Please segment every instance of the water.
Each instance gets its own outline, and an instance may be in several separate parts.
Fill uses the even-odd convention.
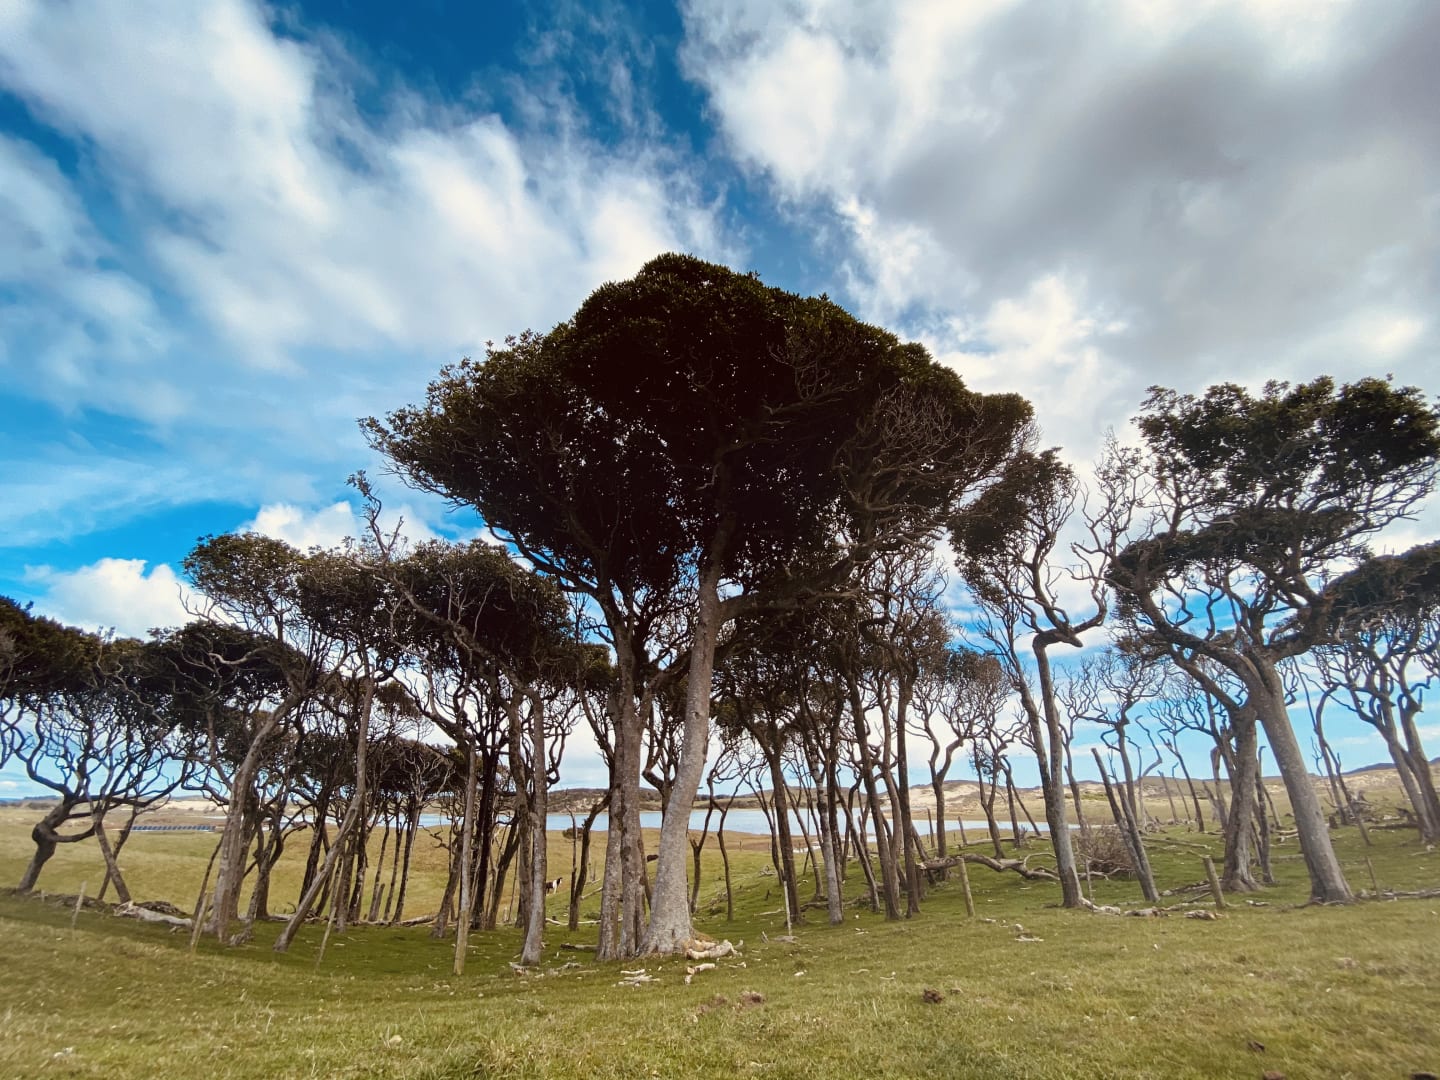
[[[726,833],[741,833],[769,835],[770,829],[763,812],[757,809],[733,809],[725,816]],[[567,814],[549,814],[547,818],[547,830],[558,832],[571,827],[573,819]],[[642,828],[660,829],[663,815],[656,810],[639,814]],[[690,830],[698,832],[705,826],[706,810],[692,810],[689,823]],[[439,814],[426,814],[421,817],[422,826],[439,827],[448,824],[448,819]],[[928,836],[931,830],[930,822],[923,814],[913,820],[917,831],[921,836]],[[790,816],[792,834],[797,843],[801,842],[800,817],[792,812]],[[966,820],[963,824],[967,830],[978,830],[980,835],[986,835],[986,822]],[[594,832],[605,832],[608,828],[608,814],[597,815]],[[804,824],[813,839],[817,839],[817,833],[813,820],[807,817]],[[712,835],[717,827],[720,815],[717,811],[710,816],[710,830]],[[946,826],[947,835],[958,833],[957,823],[947,819]],[[583,824],[584,816],[577,814],[573,822],[578,827]],[[1008,824],[1002,824],[1002,832],[1008,832]],[[845,823],[841,815],[841,827]]]

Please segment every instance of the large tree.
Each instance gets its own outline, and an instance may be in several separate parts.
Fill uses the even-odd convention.
[[[1191,656],[1205,658],[1233,673],[1263,728],[1286,786],[1316,901],[1345,902],[1352,896],[1328,837],[1326,819],[1289,717],[1279,662],[1310,650],[1327,636],[1336,600],[1325,589],[1326,580],[1372,559],[1366,540],[1411,512],[1434,487],[1440,455],[1440,419],[1419,390],[1372,378],[1341,386],[1325,376],[1304,384],[1268,383],[1259,395],[1231,383],[1212,387],[1199,397],[1154,387],[1137,421],[1155,482],[1147,533],[1131,542],[1111,569],[1110,580],[1122,594],[1126,612],[1142,635]]]
[[[567,321],[545,335],[527,335],[441,373],[424,404],[366,424],[370,438],[410,482],[473,507],[537,567],[592,597],[606,617],[622,686],[615,759],[621,830],[639,826],[627,812],[638,787],[638,731],[634,701],[644,675],[646,638],[659,612],[683,597],[691,618],[683,747],[661,840],[646,949],[674,952],[691,936],[686,870],[688,812],[704,769],[715,649],[723,625],[765,605],[794,604],[841,581],[877,546],[931,532],[973,486],[1004,466],[1031,414],[1022,398],[975,394],[920,347],[858,322],[825,298],[802,298],[696,258],[671,254],[652,259],[632,280],[604,285]]]

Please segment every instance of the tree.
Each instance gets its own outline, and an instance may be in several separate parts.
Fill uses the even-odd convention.
[[[960,646],[952,646],[945,651],[943,658],[926,669],[916,687],[917,716],[919,727],[931,745],[928,761],[936,807],[935,837],[937,858],[947,858],[945,781],[958,751],[975,740],[983,726],[993,722],[1009,692],[1001,667],[993,655]],[[962,846],[966,841],[962,820],[959,825]]]
[[[194,755],[186,744],[188,733],[171,721],[168,711],[158,706],[151,683],[157,669],[155,646],[132,639],[112,639],[71,629],[11,606],[5,614],[15,659],[7,694],[19,704],[12,749],[31,780],[55,793],[56,803],[31,830],[35,851],[17,887],[21,893],[30,891],[58,845],[96,838],[105,862],[108,882],[113,882],[122,901],[130,897],[104,824],[107,813],[128,806],[135,814],[166,798],[190,777]],[[79,818],[89,826],[77,833],[62,833],[61,827]]]
[[[274,750],[273,738],[299,722],[303,709],[322,684],[335,643],[307,620],[302,602],[300,580],[306,568],[306,557],[281,541],[255,534],[204,537],[183,561],[186,574],[205,599],[203,613],[207,619],[247,631],[246,644],[238,656],[220,649],[201,654],[199,663],[217,673],[260,664],[273,666],[278,677],[270,698],[245,714],[244,751],[234,768],[218,858],[209,926],[221,941],[230,941],[229,924],[239,918],[238,903],[247,860],[247,817],[252,811],[253,783],[268,753]]]
[[[1123,596],[1124,612],[1142,636],[1213,662],[1234,674],[1265,733],[1288,792],[1316,902],[1346,902],[1352,896],[1328,837],[1326,819],[1289,718],[1279,663],[1319,645],[1327,633],[1336,597],[1326,594],[1325,582],[1372,559],[1365,541],[1386,526],[1409,515],[1434,486],[1440,452],[1440,419],[1418,390],[1374,378],[1339,387],[1326,376],[1304,384],[1268,383],[1258,396],[1234,384],[1215,385],[1199,397],[1153,387],[1137,420],[1153,477],[1149,522],[1111,567],[1110,580]]]
[[[477,508],[487,523],[543,572],[592,597],[605,616],[621,682],[615,756],[620,830],[637,829],[638,726],[634,704],[642,692],[647,636],[659,616],[681,598],[691,618],[684,735],[672,802],[662,828],[650,925],[642,947],[659,952],[679,951],[692,934],[686,881],[688,816],[704,769],[714,657],[722,627],[765,606],[799,604],[841,581],[879,546],[932,533],[972,490],[1006,464],[1031,411],[1016,395],[977,395],[917,346],[858,322],[825,298],[807,299],[766,287],[757,278],[678,254],[652,259],[634,279],[600,287],[570,320],[543,336],[528,334],[446,371],[430,388],[426,405],[365,422],[370,439],[411,483]],[[633,904],[622,920],[623,951],[636,948]],[[639,879],[631,854],[624,878]]]
[[[1062,536],[1083,499],[1075,473],[1054,450],[1025,454],[1002,482],[984,493],[970,512],[958,517],[950,527],[961,575],[985,613],[981,632],[1000,659],[1028,723],[1028,740],[1038,759],[1050,841],[1055,852],[1064,906],[1084,906],[1069,829],[1065,801],[1066,736],[1058,704],[1050,651],[1056,644],[1080,649],[1084,634],[1104,624],[1110,606],[1104,575],[1129,524],[1141,481],[1134,456],[1116,446],[1112,440],[1098,469],[1095,497],[1084,507],[1082,538],[1071,543],[1067,563]],[[1085,615],[1072,615],[1064,589],[1073,584],[1083,590]]]
[[[1377,729],[1384,740],[1413,810],[1423,843],[1440,843],[1440,803],[1417,720],[1422,710],[1424,693],[1440,665],[1440,541],[1414,547],[1401,555],[1376,557],[1328,587],[1335,638],[1313,655],[1321,674],[1330,685],[1325,696],[1334,695],[1357,716]]]

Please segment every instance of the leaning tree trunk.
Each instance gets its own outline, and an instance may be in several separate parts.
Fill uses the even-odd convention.
[[[1062,906],[1069,908],[1083,907],[1084,902],[1066,813],[1066,791],[1063,772],[1063,737],[1046,643],[1040,634],[1031,645],[1035,659],[1045,723],[1045,739],[1040,738],[1039,718],[1034,715],[1034,702],[1030,704],[1032,734],[1035,738],[1037,754],[1040,758],[1043,799],[1051,843],[1056,857],[1056,870],[1062,888]]]
[[[1328,831],[1328,824],[1286,709],[1282,684],[1273,664],[1268,659],[1256,658],[1254,663],[1258,676],[1253,687],[1247,687],[1255,698],[1259,717],[1287,790],[1311,884],[1311,900],[1320,903],[1349,903],[1354,898],[1336,855]]]
[[[1142,833],[1126,792],[1122,787],[1118,793],[1097,748],[1092,750],[1116,824],[1126,842],[1143,895],[1149,904],[1158,904],[1160,899],[1144,844]]]
[[[356,781],[354,793],[320,873],[299,901],[294,912],[274,944],[274,951],[285,953],[315,903],[323,885],[332,875],[336,862],[343,854],[363,812],[367,791],[367,760],[369,724],[375,686],[373,680],[367,678],[358,715],[355,771]],[[344,895],[337,892],[331,899],[332,906],[346,901]]]
[[[228,941],[230,923],[239,919],[239,898],[248,858],[249,821],[254,781],[259,771],[266,742],[278,725],[277,715],[272,713],[260,722],[245,756],[235,770],[231,780],[228,805],[217,864],[215,887],[211,903],[210,929],[220,942]]]
[[[97,811],[92,818],[94,833],[107,868],[107,881],[113,881],[120,904],[127,904],[131,902],[131,895],[119,867],[115,852],[111,845],[103,823],[104,811]]]
[[[1440,843],[1440,796],[1437,791],[1429,761],[1424,748],[1416,718],[1421,711],[1418,705],[1407,702],[1401,704],[1401,728],[1405,737],[1404,757],[1410,768],[1412,779],[1416,787],[1416,799],[1414,804],[1421,824],[1421,841],[1426,844]]]

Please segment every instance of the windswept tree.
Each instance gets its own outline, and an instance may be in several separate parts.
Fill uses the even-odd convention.
[[[243,746],[231,773],[225,825],[220,845],[209,927],[222,942],[230,940],[229,925],[239,918],[239,898],[247,863],[247,842],[251,829],[255,778],[275,748],[275,736],[293,733],[325,677],[336,642],[308,619],[300,585],[307,566],[306,557],[282,541],[255,534],[227,534],[203,538],[184,560],[185,572],[204,600],[203,614],[208,620],[245,631],[243,642],[228,636],[217,640],[218,647],[206,652],[198,638],[192,659],[199,669],[213,672],[223,686],[232,671],[260,666],[273,669],[276,676],[264,701],[251,701],[243,717],[243,730],[233,732]],[[239,643],[239,653],[228,651]]]
[[[56,800],[31,831],[35,851],[17,886],[21,893],[30,891],[58,846],[95,837],[106,865],[107,882],[113,882],[122,902],[130,899],[104,820],[108,812],[128,806],[134,814],[163,800],[189,778],[195,757],[187,743],[188,731],[175,723],[151,684],[157,670],[155,645],[88,634],[11,607],[4,611],[6,627],[14,644],[16,661],[5,694],[16,706],[12,750],[32,782],[51,791]],[[63,826],[84,823],[78,832],[63,832]]]
[[[980,396],[915,345],[857,321],[827,299],[804,298],[764,286],[758,279],[683,255],[652,259],[633,280],[603,285],[569,320],[544,335],[526,335],[441,373],[423,405],[365,423],[370,439],[411,483],[477,509],[489,525],[543,572],[592,598],[605,616],[621,684],[615,758],[620,831],[636,830],[640,731],[637,707],[653,621],[680,598],[691,614],[684,733],[669,813],[663,824],[648,933],[638,942],[638,893],[628,893],[619,944],[602,925],[605,953],[680,950],[690,937],[687,818],[702,776],[710,727],[711,678],[722,627],[766,606],[798,604],[845,579],[878,547],[931,534],[975,488],[1006,465],[1031,414],[1018,396]],[[644,867],[626,866],[627,890]]]
[[[1440,669],[1440,542],[1431,542],[1396,556],[1375,557],[1328,587],[1335,638],[1313,655],[1322,677],[1330,684],[1326,691],[1382,735],[1412,808],[1423,843],[1440,843],[1440,803],[1418,722],[1425,692]]]
[[[547,748],[559,710],[555,699],[572,691],[586,658],[573,636],[570,614],[560,590],[495,546],[482,543],[455,545],[436,542],[422,545],[405,558],[381,564],[377,569],[405,604],[402,637],[421,661],[432,665],[438,652],[447,653],[470,675],[469,686],[504,719],[504,745],[508,747],[514,827],[523,835],[521,896],[525,930],[522,963],[538,962],[542,941],[547,870],[545,828],[548,783],[552,764]],[[449,733],[473,763],[477,748],[464,707],[449,712]],[[468,885],[470,839],[474,834],[474,770],[469,771],[462,862]],[[468,922],[471,898],[467,888],[462,905],[462,925]],[[492,776],[500,762],[486,761],[486,776]],[[494,810],[493,802],[486,808],[488,821]]]
[[[1050,652],[1057,644],[1077,649],[1083,646],[1083,635],[1103,625],[1109,612],[1109,593],[1103,577],[1130,522],[1141,481],[1135,458],[1111,442],[1097,470],[1096,490],[1085,494],[1073,470],[1052,450],[1025,454],[1002,482],[989,489],[970,512],[957,517],[951,528],[961,575],[984,612],[979,632],[995,651],[1018,698],[1028,726],[1028,742],[1037,755],[1049,835],[1056,858],[1064,906],[1084,905],[1067,818],[1065,765],[1067,743]],[[1073,529],[1076,539],[1066,544],[1067,529]]]
[[[1111,567],[1110,580],[1122,595],[1125,613],[1142,637],[1221,666],[1233,675],[1266,735],[1289,796],[1315,901],[1346,902],[1352,895],[1330,842],[1325,815],[1288,714],[1280,661],[1305,653],[1327,637],[1336,600],[1325,582],[1372,559],[1367,540],[1389,524],[1409,516],[1434,487],[1440,455],[1440,418],[1419,390],[1372,378],[1341,386],[1324,376],[1304,385],[1270,382],[1258,396],[1234,384],[1215,385],[1199,397],[1154,387],[1136,421],[1148,452],[1146,464],[1154,479],[1146,531],[1133,539]]]

